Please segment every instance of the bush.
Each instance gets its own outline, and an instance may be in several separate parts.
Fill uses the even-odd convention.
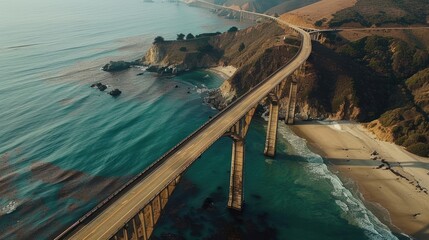
[[[241,43],[239,47],[238,51],[241,52],[245,49],[245,44],[243,43]]]
[[[314,24],[316,27],[321,27],[323,23],[323,21],[321,20],[316,21]]]
[[[165,41],[163,37],[161,36],[157,36],[154,40],[153,44],[161,43]]]
[[[416,143],[406,148],[407,150],[408,151],[419,156],[426,157],[428,157],[429,155],[429,145],[426,143]]]
[[[238,30],[238,28],[234,26],[232,27],[227,31],[230,32],[237,32]]]
[[[194,39],[195,38],[193,34],[192,33],[189,33],[188,35],[187,33],[186,40]]]
[[[208,45],[203,46],[198,48],[198,51],[202,53],[207,53],[213,51],[214,47],[208,44]]]
[[[183,52],[186,52],[187,50],[187,48],[185,47],[180,47],[180,49],[179,50]]]
[[[181,34],[177,34],[177,40],[182,41],[180,40],[184,40],[185,36],[183,33],[179,33]]]
[[[420,143],[427,143],[427,141],[426,137],[420,134],[412,134],[406,139],[402,145],[406,147],[408,147],[415,144]]]

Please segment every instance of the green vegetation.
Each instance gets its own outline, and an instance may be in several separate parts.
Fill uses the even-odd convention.
[[[379,74],[390,78],[402,80],[409,77],[413,74],[427,66],[429,58],[428,52],[411,46],[404,42],[396,39],[377,36],[370,36],[343,46],[339,50],[340,53],[347,55],[369,67]]]
[[[422,87],[423,87],[424,84],[429,84],[429,68],[427,68],[417,73],[407,80],[406,83],[407,87],[411,90],[416,90]]]
[[[185,36],[183,33],[179,33],[181,34],[177,34],[177,40],[182,41],[180,40],[184,40]]]
[[[322,20],[318,20],[313,24],[317,27],[321,27],[323,23],[323,21]]]
[[[382,115],[379,119],[380,123],[385,127],[392,129],[392,135],[396,144],[401,145],[407,148],[407,150],[418,155],[427,157],[429,154],[429,123],[426,118],[425,115],[418,111],[417,107],[402,107],[387,112]]]
[[[241,52],[245,49],[245,44],[243,43],[241,43],[239,47],[238,51]]]
[[[232,27],[227,31],[231,33],[232,32],[237,32],[238,30],[238,28],[234,26]]]
[[[403,25],[418,24],[425,24],[427,20],[426,19],[429,13],[429,1],[425,0],[406,0],[408,1],[400,0],[359,0],[355,6],[342,10],[334,14],[334,18],[330,21],[329,26],[332,27],[337,27],[349,23],[357,23],[363,26],[369,27],[374,25],[379,26],[385,24],[399,24]]]
[[[165,41],[163,37],[161,36],[157,36],[154,40],[153,44],[156,44],[161,43]]]
[[[193,34],[192,33],[189,33],[188,35],[187,33],[186,40],[194,39],[195,38]]]
[[[219,35],[222,33],[220,32],[216,32],[214,33],[204,33],[196,35],[195,38],[211,37],[214,36]]]

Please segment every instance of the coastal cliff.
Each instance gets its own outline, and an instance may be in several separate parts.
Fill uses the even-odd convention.
[[[352,120],[371,123],[367,125],[370,130],[382,139],[388,140],[404,146],[412,152],[424,156],[429,155],[429,132],[427,84],[429,59],[427,51],[395,39],[372,36],[353,42],[346,42],[334,36],[327,35],[323,44],[314,42],[312,54],[306,63],[304,71],[297,71],[294,76],[298,83],[298,92],[296,118],[303,120],[317,119]],[[276,24],[272,22],[257,25],[244,30],[225,33],[183,41],[166,41],[154,44],[142,60],[143,64],[150,65],[149,69],[162,74],[178,74],[189,70],[219,66],[234,66],[237,70],[234,75],[225,81],[220,88],[209,93],[208,102],[217,108],[222,109],[292,59],[299,49],[299,42],[295,35],[288,34]],[[279,118],[285,117],[289,88],[286,87],[280,100]],[[263,100],[263,106],[269,104]]]

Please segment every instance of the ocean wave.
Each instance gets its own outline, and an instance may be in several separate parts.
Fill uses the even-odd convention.
[[[338,177],[329,171],[329,170],[324,162],[322,157],[310,151],[306,144],[306,140],[301,138],[296,135],[284,124],[279,124],[279,132],[283,137],[293,148],[297,154],[305,158],[309,164],[306,164],[305,167],[311,174],[314,179],[312,180],[327,180],[331,183],[332,187],[331,195],[335,198],[335,203],[342,209],[342,218],[346,219],[351,224],[357,226],[365,231],[365,234],[368,238],[377,240],[380,239],[397,239],[389,229],[389,228],[379,221],[379,219],[371,212],[367,209],[361,200],[353,196],[353,194],[346,188]],[[335,124],[329,123],[333,125],[334,128],[339,128]]]
[[[19,202],[15,200],[12,200],[10,201],[0,208],[0,216],[4,215],[9,214],[15,211],[19,205]]]

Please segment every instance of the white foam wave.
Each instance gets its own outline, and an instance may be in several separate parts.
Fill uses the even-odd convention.
[[[316,121],[319,123],[323,125],[327,125],[334,130],[340,131],[344,131],[341,126],[337,121],[332,121],[326,120],[324,121]]]
[[[366,208],[361,200],[353,196],[353,194],[346,188],[338,177],[329,171],[327,167],[324,163],[322,157],[310,151],[306,144],[306,140],[299,137],[292,132],[284,123],[279,124],[279,132],[283,137],[293,147],[297,154],[305,158],[309,164],[306,164],[305,168],[311,173],[314,180],[328,180],[333,186],[331,194],[335,198],[335,202],[343,211],[342,217],[348,221],[351,224],[365,230],[365,234],[371,239],[379,240],[384,239],[397,239],[392,233],[387,226],[380,222],[376,216]],[[336,128],[335,124],[329,123]]]
[[[17,201],[14,200],[10,201],[5,205],[0,208],[0,216],[7,214],[9,214],[16,210],[16,208],[17,208],[19,204],[18,201]]]

